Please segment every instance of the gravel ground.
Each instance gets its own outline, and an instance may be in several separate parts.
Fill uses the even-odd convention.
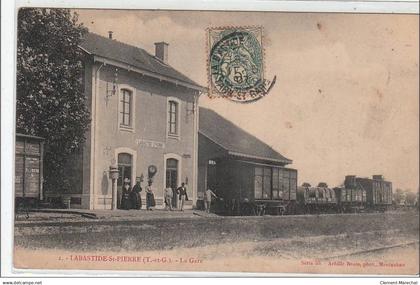
[[[419,217],[417,212],[392,213],[305,216],[226,217],[206,217],[196,216],[191,212],[179,217],[161,217],[157,219],[137,220],[122,220],[81,221],[46,223],[42,222],[16,223],[15,228],[15,244],[25,248],[50,248],[61,249],[70,247],[76,250],[101,250],[105,248],[109,250],[152,250],[192,247],[222,243],[229,243],[243,241],[264,241],[282,238],[289,238],[319,236],[350,235],[355,233],[372,232],[379,232],[375,238],[380,241],[383,237],[381,233],[391,230],[418,236],[419,228]]]
[[[15,228],[15,251],[14,264],[18,268],[154,270],[272,272],[394,274],[411,274],[418,273],[419,212],[394,212],[370,214],[359,214],[304,216],[224,217],[194,215],[193,211],[170,216],[166,213],[157,213],[139,218],[125,216],[118,218],[90,220],[84,220],[77,216],[72,220],[59,218],[42,220],[41,215],[29,221],[17,222]],[[75,262],[75,256],[83,257],[91,254],[112,257],[113,262],[91,262],[78,259]],[[132,258],[148,258],[146,262],[122,262],[121,256]],[[403,264],[403,267],[389,267],[394,264]]]

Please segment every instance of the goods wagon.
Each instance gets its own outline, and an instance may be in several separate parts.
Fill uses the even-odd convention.
[[[15,159],[15,189],[16,209],[25,202],[25,205],[34,205],[43,199],[42,183],[43,179],[43,159],[44,139],[39,137],[17,134],[16,136]]]
[[[372,179],[368,178],[356,178],[356,181],[365,192],[366,190],[366,207],[373,210],[379,210],[383,211],[392,206],[392,183],[388,181],[385,181],[382,175],[373,175]]]
[[[341,212],[358,212],[366,208],[366,191],[359,188],[354,188],[336,187],[334,189],[338,198],[338,203],[340,206],[339,208]]]
[[[344,182],[344,187],[338,187],[334,188],[336,195],[338,199],[339,208],[341,212],[359,212],[366,208],[366,191],[358,181],[357,182],[356,176],[352,175],[346,175]]]
[[[271,214],[280,214],[295,212],[295,204],[297,197],[297,170],[288,168],[276,167],[256,167],[254,171],[254,200],[258,214],[270,213]]]
[[[223,179],[209,179],[209,184],[211,188],[216,190],[217,195],[222,198],[215,203],[214,209],[216,213],[232,215],[251,215],[274,214],[282,214],[286,212],[294,211],[296,198],[297,180],[297,170],[274,165],[262,164],[257,164],[253,162],[232,160],[228,161],[218,162],[213,174],[208,177],[223,177]]]
[[[384,211],[392,205],[392,183],[384,180],[382,175],[373,175],[372,179],[368,178],[362,178],[351,175],[346,176],[342,187],[328,188],[327,183],[319,183],[317,187],[311,187],[309,183],[305,183],[297,189],[297,206],[296,204],[297,213],[304,213],[308,214],[312,213],[349,212],[374,211]]]
[[[333,189],[329,188],[327,184],[323,182],[320,182],[317,187],[313,187],[308,183],[303,183],[297,190],[297,213],[313,213],[336,212],[337,210],[337,200],[336,193]]]

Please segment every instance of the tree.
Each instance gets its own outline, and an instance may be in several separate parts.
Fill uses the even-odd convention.
[[[83,52],[78,48],[87,29],[77,22],[77,14],[64,9],[21,8],[18,15],[17,71],[16,131],[20,133],[39,136],[45,138],[44,177],[44,185],[46,190],[53,190],[65,189],[69,187],[65,179],[64,166],[68,158],[76,152],[85,140],[85,134],[90,121],[90,116],[83,90]]]
[[[414,206],[416,201],[416,193],[411,191],[408,188],[406,191],[406,204],[410,206]]]
[[[402,201],[403,203],[404,201],[404,191],[401,189],[397,188],[393,195],[393,200],[394,200],[396,205],[400,205]]]

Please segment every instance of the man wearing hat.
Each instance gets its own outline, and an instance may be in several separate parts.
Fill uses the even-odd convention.
[[[187,190],[185,186],[185,183],[182,183],[180,187],[177,190],[177,191],[179,194],[179,206],[181,211],[183,211],[184,205],[186,200],[187,201],[188,201]]]

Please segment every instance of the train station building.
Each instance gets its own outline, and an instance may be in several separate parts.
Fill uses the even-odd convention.
[[[186,208],[201,207],[205,191],[209,186],[221,196],[231,199],[289,200],[296,199],[297,171],[284,167],[292,162],[264,143],[211,110],[198,107],[199,96],[207,90],[167,64],[170,45],[164,42],[155,43],[155,55],[150,54],[141,48],[120,42],[112,38],[112,33],[108,38],[89,32],[80,47],[85,55],[84,89],[91,115],[91,121],[84,146],[76,156],[68,163],[67,168],[72,187],[65,191],[47,192],[43,195],[48,199],[66,199],[72,208],[95,209],[111,209],[113,201],[110,166],[117,167],[119,174],[116,184],[117,191],[121,192],[123,181],[129,179],[132,187],[137,179],[141,180],[143,205],[146,197],[144,189],[148,181],[152,180],[155,193],[156,207],[163,207],[164,188],[177,188],[182,182],[186,184],[188,199]]]
[[[86,136],[86,143],[78,155],[66,166],[73,186],[64,193],[45,193],[46,197],[60,197],[70,199],[71,208],[98,209],[111,209],[112,197],[112,184],[109,171],[111,165],[117,165],[119,172],[117,188],[121,190],[123,180],[128,178],[133,186],[137,178],[141,179],[143,204],[145,197],[144,189],[149,179],[153,180],[153,185],[157,207],[163,204],[163,194],[165,187],[177,187],[182,182],[186,183],[189,200],[186,205],[190,207],[196,199],[197,173],[198,113],[197,109],[198,99],[204,88],[173,68],[168,63],[168,44],[164,42],[155,43],[155,55],[150,54],[141,48],[123,43],[109,37],[88,33],[80,47],[85,52],[85,61],[84,84],[87,101],[91,114],[91,124]]]

